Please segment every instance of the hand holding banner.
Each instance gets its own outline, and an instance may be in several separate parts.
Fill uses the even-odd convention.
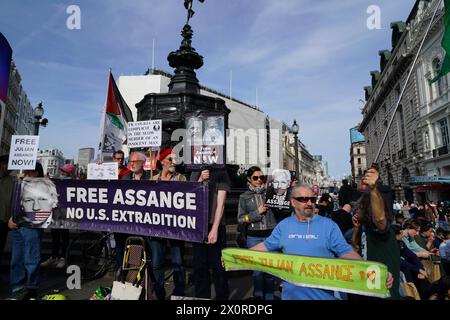
[[[245,249],[228,248],[221,251],[226,271],[241,270],[256,270],[265,272],[271,274],[295,285],[307,287],[338,291],[381,298],[385,298],[389,297],[389,291],[386,286],[386,282],[388,277],[388,271],[385,265],[377,262],[358,260],[353,260],[313,257],[268,252],[264,252]]]

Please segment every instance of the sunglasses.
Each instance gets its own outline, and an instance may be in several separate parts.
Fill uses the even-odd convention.
[[[114,158],[116,160],[124,160],[124,158],[116,158],[118,157]]]
[[[266,182],[266,176],[262,175],[260,176],[252,176],[252,180],[255,181],[260,180],[264,182],[265,180]]]
[[[294,197],[292,198],[302,203],[308,203],[306,202],[311,201],[311,203],[316,203],[317,197]]]

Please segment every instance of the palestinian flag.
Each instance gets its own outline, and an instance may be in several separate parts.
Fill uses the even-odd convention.
[[[131,111],[119,91],[111,72],[110,71],[109,78],[108,91],[106,105],[106,109],[103,130],[101,137],[100,152],[104,154],[110,154],[115,151],[123,149],[123,144],[126,143],[127,131],[127,122],[133,121]]]
[[[450,0],[445,0],[444,5],[445,10],[444,19],[444,32],[443,37],[441,43],[442,48],[444,49],[446,53],[440,69],[438,73],[434,78],[430,80],[430,84],[435,82],[445,75],[450,72]]]

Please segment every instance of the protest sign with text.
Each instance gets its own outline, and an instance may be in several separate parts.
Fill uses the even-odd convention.
[[[307,287],[338,291],[376,297],[385,298],[389,297],[389,291],[386,286],[386,282],[388,275],[388,271],[386,265],[377,262],[360,260],[353,260],[304,256],[240,249],[228,248],[221,251],[226,271],[241,270],[256,270],[268,273],[295,285]]]
[[[8,170],[34,170],[35,168],[38,149],[39,143],[39,136],[29,135],[13,135],[11,139],[11,146],[10,153],[9,157]]]
[[[127,144],[129,148],[137,148],[156,147],[161,146],[162,128],[162,120],[148,120],[146,121],[128,122],[127,135]]]
[[[61,228],[100,231],[117,232],[198,242],[203,242],[207,235],[208,219],[208,188],[205,184],[194,182],[154,181],[140,181],[118,180],[113,181],[97,180],[52,180],[44,178],[32,178],[17,183],[14,198],[14,220],[17,224],[38,228]]]
[[[89,163],[87,167],[87,179],[92,180],[117,180],[118,178],[118,164],[115,162],[112,162],[108,163],[103,163],[99,164],[95,163]]]

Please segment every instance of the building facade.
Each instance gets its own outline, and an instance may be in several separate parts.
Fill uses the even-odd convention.
[[[290,127],[276,119],[271,118],[258,108],[205,86],[200,85],[200,94],[223,99],[230,110],[228,125],[229,129],[226,141],[227,147],[227,163],[237,165],[241,168],[240,172],[253,165],[259,165],[268,175],[273,169],[280,168],[295,170],[295,160],[293,138],[290,138],[291,132]],[[163,71],[155,70],[142,76],[122,76],[118,78],[117,85],[124,99],[133,113],[133,117],[137,116],[136,104],[142,100],[147,93],[167,93],[171,75]],[[299,161],[303,155],[307,158],[306,162],[300,165],[306,167],[304,171],[310,179],[313,174],[313,161],[312,157],[303,144],[299,141]]]
[[[78,175],[87,173],[87,168],[88,164],[92,162],[94,159],[95,153],[95,149],[93,148],[80,148],[78,153],[77,172]]]
[[[3,125],[3,129],[0,141],[0,154],[4,154],[9,153],[12,135],[31,135],[34,133],[33,114],[33,109],[21,82],[21,76],[13,60],[11,63],[10,75],[9,79],[7,100]]]
[[[419,112],[423,93],[420,88],[423,83],[427,83],[432,74],[423,74],[424,68],[420,60],[412,72],[401,99],[397,111],[393,113],[405,85],[408,74],[413,66],[414,57],[417,53],[436,4],[436,0],[425,1],[417,0],[405,22],[391,22],[392,34],[392,49],[379,51],[380,61],[380,69],[370,72],[372,80],[371,86],[364,87],[366,102],[362,111],[363,119],[359,127],[359,131],[364,134],[366,141],[366,155],[368,164],[375,162],[379,164],[382,181],[391,187],[397,199],[412,201],[425,201],[428,196],[412,183],[411,176],[421,176],[425,174],[424,151],[426,141],[422,117]],[[439,13],[427,38],[431,37],[437,32],[444,8],[440,8]],[[393,121],[380,152],[380,156],[375,159],[392,117]],[[430,90],[436,90],[433,83]],[[424,54],[422,50],[419,58]]]
[[[441,43],[445,27],[443,23],[443,7],[441,7],[425,40],[423,48],[418,58],[417,66],[415,70],[418,88],[418,106],[413,107],[419,118],[419,130],[417,130],[417,140],[419,140],[419,153],[416,157],[419,165],[416,172],[411,173],[413,183],[417,192],[423,194],[422,198],[437,201],[450,199],[450,186],[447,182],[450,178],[450,138],[449,134],[450,116],[450,74],[445,75],[432,84],[430,80],[436,76],[440,69],[445,56]],[[432,1],[433,8],[436,1]]]
[[[44,174],[52,178],[57,178],[60,176],[60,172],[59,168],[65,164],[65,160],[63,154],[60,150],[56,149],[50,149],[46,150],[39,150],[38,153],[37,160],[43,165]]]
[[[366,157],[365,146],[365,142],[352,143],[350,149],[350,159],[352,176],[352,180],[359,186],[361,183],[364,173],[367,168]]]
[[[350,129],[350,154],[351,176],[351,181],[355,183],[360,186],[364,173],[367,168],[366,150],[365,139],[363,135],[358,131],[358,126]]]

